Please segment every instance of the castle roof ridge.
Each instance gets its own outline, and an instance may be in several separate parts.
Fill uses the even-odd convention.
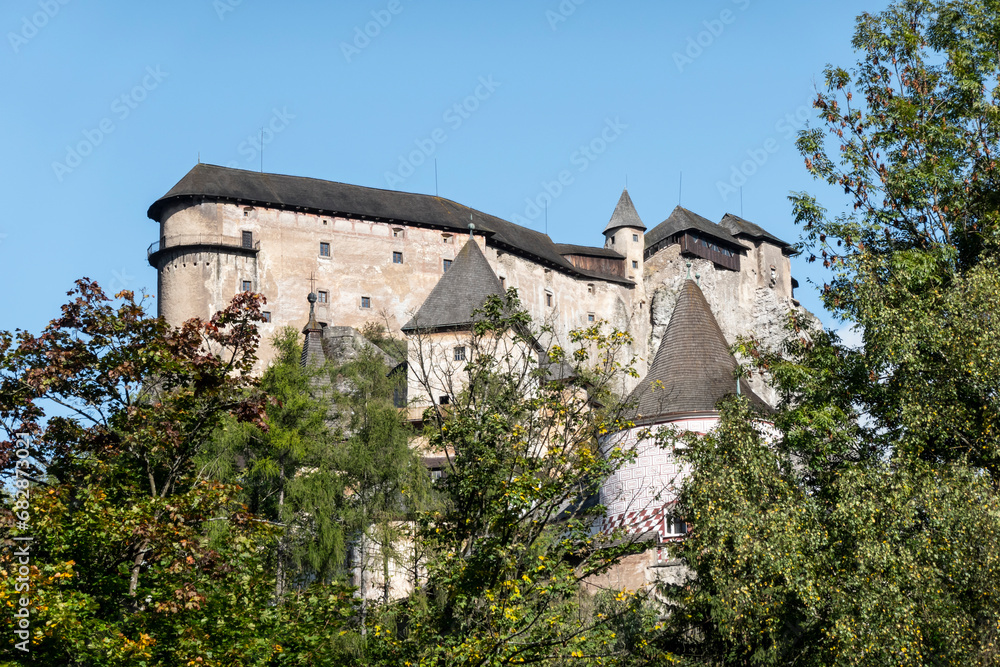
[[[169,191],[150,206],[146,216],[158,222],[171,201],[201,197],[223,199],[313,211],[333,215],[337,213],[389,220],[444,229],[457,233],[466,233],[471,215],[477,230],[487,237],[489,243],[535,259],[561,271],[579,277],[595,278],[628,284],[634,281],[580,270],[561,255],[548,235],[471,208],[439,196],[382,189],[306,177],[258,172],[200,163],[195,166]]]

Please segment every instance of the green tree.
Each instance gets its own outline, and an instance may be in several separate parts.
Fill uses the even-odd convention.
[[[204,476],[237,484],[241,487],[240,498],[250,512],[260,519],[272,522],[280,534],[274,558],[277,598],[282,598],[290,585],[299,585],[312,580],[329,581],[336,576],[342,577],[350,527],[343,522],[345,485],[335,448],[334,437],[327,425],[330,411],[330,397],[320,390],[323,368],[302,365],[299,335],[291,326],[276,334],[273,342],[277,355],[261,376],[259,389],[268,399],[267,414],[264,425],[241,422],[234,418],[225,420],[197,462]],[[228,535],[221,529],[214,532],[217,540],[228,540]]]
[[[265,402],[252,390],[260,297],[244,293],[209,321],[192,320],[177,329],[144,314],[142,304],[124,291],[115,306],[94,282],[83,279],[70,294],[74,298],[38,337],[25,332],[0,334],[0,422],[7,438],[0,444],[4,472],[26,482],[27,517],[8,515],[2,533],[6,545],[18,537],[31,537],[27,597],[30,602],[28,652],[16,648],[18,622],[5,613],[2,657],[26,664],[80,665],[177,664],[200,658],[207,664],[250,663],[266,660],[274,651],[263,629],[276,617],[262,591],[273,586],[258,555],[274,541],[268,529],[234,506],[235,488],[201,478],[193,462],[211,433],[226,415],[262,425]],[[26,594],[18,587],[22,557],[5,548],[0,559],[3,598],[12,604]],[[223,517],[233,538],[217,547],[204,538],[207,525]],[[28,459],[15,456],[22,433],[30,438]]]
[[[658,639],[660,645],[701,664],[995,665],[1000,638],[1000,334],[996,313],[1000,312],[1000,219],[997,163],[1000,2],[900,0],[878,15],[861,15],[853,42],[862,59],[853,71],[830,67],[816,104],[822,126],[803,132],[798,142],[809,170],[821,180],[845,189],[855,206],[833,218],[808,194],[790,198],[805,233],[804,247],[832,272],[822,294],[826,309],[864,333],[860,349],[844,346],[833,333],[812,331],[793,316],[784,348],[766,351],[753,339],[739,346],[777,386],[783,399],[775,415],[755,415],[739,400],[725,406],[719,430],[691,444],[687,455],[694,469],[680,499],[694,530],[682,549],[696,579],[669,592],[682,607]]]
[[[582,582],[606,569],[633,546],[627,542],[613,545],[611,536],[594,535],[592,528],[604,509],[588,502],[606,475],[629,457],[624,451],[601,456],[598,438],[628,426],[607,387],[629,364],[620,360],[630,341],[626,333],[603,334],[598,324],[573,336],[580,349],[572,354],[556,346],[542,350],[529,329],[530,321],[513,292],[488,299],[467,343],[466,376],[452,378],[448,405],[431,408],[424,414],[430,450],[446,458],[443,477],[436,484],[442,507],[423,515],[417,537],[429,550],[422,587],[401,603],[370,617],[367,653],[373,664],[494,665],[519,663],[592,664],[599,659],[610,665],[628,653],[615,634],[615,621],[639,605],[632,596],[619,592],[617,605],[600,606]],[[427,380],[429,369],[413,369]]]

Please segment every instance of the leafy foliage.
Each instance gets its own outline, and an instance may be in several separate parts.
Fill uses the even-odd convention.
[[[893,665],[996,664],[1000,627],[1000,469],[1000,331],[995,318],[1000,309],[1000,217],[997,178],[1000,4],[983,1],[899,0],[878,16],[861,15],[853,43],[863,59],[853,72],[831,67],[815,104],[824,127],[805,131],[798,142],[809,170],[820,179],[843,188],[854,200],[853,210],[832,218],[806,193],[791,199],[812,257],[821,258],[832,274],[822,293],[826,308],[864,332],[860,349],[847,348],[833,333],[812,331],[793,315],[784,349],[767,351],[751,338],[739,346],[777,386],[783,401],[776,415],[758,415],[738,401],[724,407],[722,427],[687,450],[694,472],[683,489],[682,504],[694,529],[682,552],[697,577],[689,586],[669,592],[685,611],[674,615],[657,642],[698,664]]]
[[[603,335],[597,325],[574,336],[582,349],[576,361],[587,362],[589,347],[599,351],[594,365],[608,373],[567,372],[567,353],[560,348],[541,350],[514,292],[488,300],[471,336],[462,383],[456,383],[447,406],[436,406],[425,413],[430,449],[446,458],[445,473],[437,485],[443,507],[422,517],[418,537],[429,547],[425,585],[402,605],[377,618],[372,629],[381,643],[372,644],[386,664],[466,664],[473,665],[548,662],[560,664],[593,664],[596,659],[611,662],[625,654],[612,623],[639,603],[621,593],[619,610],[602,614],[582,584],[588,577],[606,570],[631,544],[612,545],[610,539],[592,534],[592,526],[604,509],[586,502],[607,474],[626,459],[626,453],[603,457],[598,449],[598,436],[626,425],[614,408],[594,409],[594,403],[610,405],[606,391],[629,340],[624,332]]]

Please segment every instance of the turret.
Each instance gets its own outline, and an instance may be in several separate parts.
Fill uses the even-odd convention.
[[[646,229],[637,212],[626,188],[624,189],[608,224],[603,232],[606,238],[605,248],[613,250],[625,256],[625,276],[641,284],[643,277],[643,256],[645,244],[644,236]]]

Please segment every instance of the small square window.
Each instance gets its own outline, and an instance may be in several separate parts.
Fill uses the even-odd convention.
[[[241,288],[243,292],[248,292],[252,290],[252,285],[251,281],[247,280],[243,280],[241,283]]]
[[[318,298],[318,303],[325,304],[329,302],[328,295],[327,291],[320,290],[317,294]]]
[[[612,236],[611,239],[611,244],[614,245],[615,241],[615,236]]]
[[[331,257],[330,247],[330,243],[326,242],[320,242],[320,248],[319,255],[322,257]]]
[[[550,307],[553,306],[553,294],[549,293],[546,293],[546,305]]]
[[[248,249],[253,247],[253,233],[250,231],[242,231],[241,246]]]
[[[448,234],[444,234],[443,233],[442,238],[443,243],[451,243],[452,241],[452,235]]]
[[[454,353],[453,357],[455,361],[464,361],[466,358],[466,348],[463,346],[459,346],[454,348]]]
[[[506,278],[501,276],[499,279],[500,280],[501,288],[505,290],[506,288]]]
[[[633,234],[633,242],[637,242],[639,241],[639,237],[638,234]]]
[[[588,322],[592,323],[595,322],[595,314],[593,313],[588,313]]]
[[[588,284],[587,287],[588,294],[594,294],[595,289],[593,284]]]
[[[443,272],[447,272],[451,266],[452,264],[452,260],[448,259],[444,259],[443,262]]]
[[[403,236],[403,229],[399,228],[393,228],[392,232],[392,236],[395,238],[399,238]]]
[[[450,397],[447,395],[442,395],[440,396],[439,397],[439,405],[446,405],[450,404]]]
[[[361,308],[365,309],[369,309],[371,306],[371,301],[370,297],[364,296],[362,297],[361,298]]]
[[[263,322],[268,323],[272,322],[271,316],[271,312],[269,311],[264,311],[263,310],[262,315]]]
[[[632,263],[632,268],[634,269],[638,269],[638,262],[637,260],[633,260]]]
[[[392,256],[392,260],[394,264],[403,264],[403,256],[402,252],[397,251],[393,251]]]
[[[686,523],[673,516],[665,517],[665,534],[668,536],[679,536],[687,534],[688,531]]]

